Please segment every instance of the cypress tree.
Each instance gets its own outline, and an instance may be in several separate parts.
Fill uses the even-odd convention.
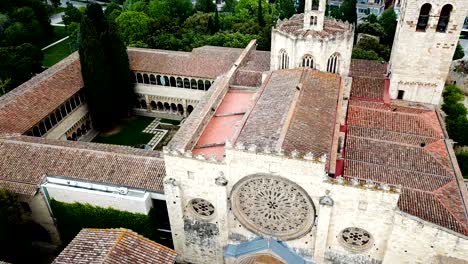
[[[258,19],[258,23],[260,27],[264,27],[266,25],[263,15],[262,4],[262,0],[259,0],[258,3],[258,15],[257,13]]]
[[[208,23],[207,28],[208,26],[208,31],[210,34],[214,34],[215,32],[215,30],[213,22],[211,15],[210,15],[208,19]]]
[[[342,5],[341,5],[340,9],[342,16],[342,18],[340,18],[344,21],[347,21],[352,24],[358,23],[357,22],[357,14],[356,7],[357,3],[356,0],[344,0]]]
[[[101,8],[98,4],[92,4],[88,6],[80,25],[80,35],[79,50],[81,69],[84,85],[84,89],[88,104],[88,108],[94,123],[94,127],[101,132],[110,129],[118,123],[119,119],[128,113],[134,98],[128,63],[128,58],[125,46],[118,36],[114,25],[107,20],[104,15]]]
[[[220,28],[219,16],[217,8],[215,12],[214,24],[214,28],[215,32],[217,32],[221,29]]]

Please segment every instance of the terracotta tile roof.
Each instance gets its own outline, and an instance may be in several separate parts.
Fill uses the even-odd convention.
[[[357,99],[363,98],[383,101],[385,78],[363,77],[353,77],[352,83],[351,96]]]
[[[308,30],[304,30],[304,21],[303,23],[304,14],[295,14],[291,18],[282,20],[277,23],[275,30],[289,34],[297,36],[307,37],[308,36],[326,38],[333,38],[339,35],[352,32],[352,27],[349,23],[345,22],[338,21],[333,19],[325,18],[324,23],[324,27],[322,31]]]
[[[159,192],[163,192],[162,180],[165,175],[164,162],[159,152],[140,150],[127,147],[103,145],[94,143],[63,141],[23,136],[13,136],[0,138],[0,185],[18,193],[33,194],[33,186],[38,186],[42,181],[44,176],[58,176],[80,180],[116,185]]]
[[[351,59],[350,72],[350,76],[353,77],[368,77],[383,78],[387,71],[388,63],[384,62],[367,60],[353,59],[352,61]]]
[[[247,145],[254,144],[261,146],[267,146],[276,150],[280,147],[286,151],[312,152],[316,155],[328,154],[331,148],[336,111],[341,81],[340,76],[308,69],[294,69],[290,70],[273,71],[260,92],[259,96],[249,115],[237,140]]]
[[[347,126],[348,126],[345,149],[345,162],[344,177],[355,178],[390,184],[402,185],[402,191],[398,205],[401,210],[425,220],[466,235],[468,234],[468,221],[465,215],[465,208],[452,164],[448,152],[443,131],[436,112],[431,108],[412,107],[397,105],[386,105],[382,103],[351,100],[349,104]]]
[[[34,77],[0,98],[0,133],[4,132],[15,133],[23,133],[40,121],[54,110],[83,87],[81,76],[78,54],[76,52],[42,73]]]
[[[182,52],[150,49],[130,48],[128,50],[130,66],[133,71],[152,72],[157,73],[206,78],[214,79],[218,76],[228,71],[244,49],[229,48],[208,46],[198,48],[194,49],[190,52]]]
[[[124,229],[91,229],[87,228],[81,230],[78,234],[52,263],[57,264],[62,264],[99,263],[106,264],[129,263],[168,264],[175,263],[176,253],[175,251],[150,240],[130,230]]]
[[[258,71],[262,72],[271,70],[270,69],[270,59],[271,61],[270,55],[271,55],[269,51],[260,51],[256,50],[252,52],[252,54],[246,64],[241,66],[240,69],[245,70]]]

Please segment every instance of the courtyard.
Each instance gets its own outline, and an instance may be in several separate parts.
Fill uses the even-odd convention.
[[[123,120],[121,125],[109,132],[100,134],[93,139],[92,142],[99,143],[118,145],[149,149],[150,150],[161,150],[163,146],[169,142],[177,130],[178,130],[180,121],[143,116],[133,116],[124,120]]]

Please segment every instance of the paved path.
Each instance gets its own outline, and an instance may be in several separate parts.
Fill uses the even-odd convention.
[[[42,50],[44,50],[63,41],[69,38],[71,36],[68,36],[55,42],[41,49]]]

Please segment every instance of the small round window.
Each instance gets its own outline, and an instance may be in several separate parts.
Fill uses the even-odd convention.
[[[213,204],[206,200],[201,198],[197,198],[190,200],[190,201],[188,205],[189,209],[198,217],[206,220],[211,218],[213,215],[215,211]]]
[[[373,243],[373,238],[370,233],[363,229],[355,227],[348,227],[341,231],[339,235],[339,240],[344,247],[352,251],[357,252],[362,252],[372,247]]]

